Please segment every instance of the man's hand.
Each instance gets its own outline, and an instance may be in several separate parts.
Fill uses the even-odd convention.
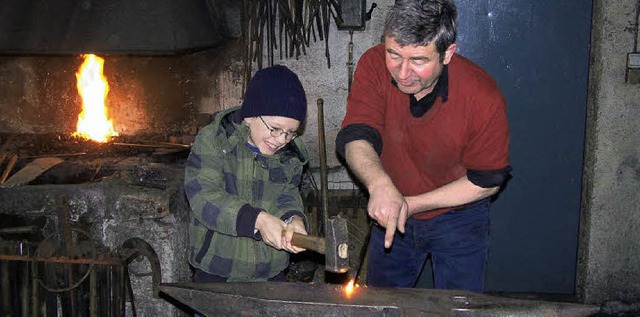
[[[266,212],[262,211],[258,215],[255,226],[259,231],[262,237],[262,240],[268,245],[280,251],[283,247],[282,231],[286,229],[286,224],[280,219]]]
[[[396,229],[404,233],[408,210],[407,204],[403,196],[397,189],[383,168],[377,153],[371,144],[364,140],[355,140],[346,144],[345,149],[345,158],[350,168],[359,180],[366,186],[370,196],[368,206],[368,213],[380,225],[386,228],[385,241],[385,248],[391,247]]]
[[[297,216],[293,216],[291,221],[286,226],[285,231],[282,232],[282,242],[283,249],[291,253],[298,253],[306,250],[307,249],[297,247],[291,244],[292,239],[294,232],[299,234],[308,235],[302,219]]]
[[[368,204],[368,214],[380,225],[386,228],[385,239],[385,248],[391,247],[396,229],[404,234],[406,221],[408,216],[408,205],[404,198],[392,183],[377,187],[373,187],[369,189],[370,198]]]

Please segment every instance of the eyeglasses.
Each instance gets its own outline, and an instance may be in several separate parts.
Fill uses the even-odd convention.
[[[259,117],[265,126],[270,132],[270,135],[275,138],[282,136],[280,135],[284,135],[287,142],[292,140],[298,136],[297,132],[287,132],[283,130],[283,129],[270,127],[264,120],[260,115]]]

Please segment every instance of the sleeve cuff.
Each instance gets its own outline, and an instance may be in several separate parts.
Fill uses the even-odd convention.
[[[261,236],[259,232],[254,230],[258,214],[261,212],[261,209],[255,208],[248,204],[244,204],[240,209],[236,221],[236,232],[238,236],[247,237],[253,238],[257,240],[261,240]]]
[[[511,177],[510,173],[512,169],[508,166],[504,168],[499,170],[467,170],[467,178],[475,185],[484,188],[490,188],[500,186]]]
[[[308,232],[309,228],[309,226],[306,218],[302,212],[298,211],[290,211],[286,213],[285,213],[281,219],[284,221],[294,216],[299,216],[303,221],[305,228]]]
[[[357,140],[365,140],[371,144],[379,156],[382,150],[382,140],[379,132],[375,129],[365,124],[352,124],[344,127],[340,130],[336,138],[336,151],[343,159],[345,155],[345,148],[347,143]]]

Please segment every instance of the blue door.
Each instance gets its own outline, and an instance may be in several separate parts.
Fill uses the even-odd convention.
[[[584,0],[543,1],[517,0],[455,0],[458,7],[458,37],[459,53],[473,60],[493,75],[506,96],[511,136],[511,164],[513,168],[513,177],[494,203],[491,212],[491,243],[486,281],[486,291],[562,293],[574,293],[575,282],[586,110],[592,1]]]

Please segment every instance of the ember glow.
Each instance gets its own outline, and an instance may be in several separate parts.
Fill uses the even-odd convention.
[[[108,141],[110,137],[119,135],[114,131],[112,121],[107,118],[107,109],[105,103],[109,88],[107,80],[103,73],[104,59],[92,54],[83,54],[84,61],[80,68],[76,74],[77,80],[77,88],[82,98],[83,104],[82,112],[80,113],[77,125],[77,130],[73,135],[82,137],[103,143]]]
[[[355,279],[351,279],[348,284],[344,287],[345,294],[347,298],[350,298],[353,294],[354,293],[356,288],[360,286],[356,284],[355,283]]]

